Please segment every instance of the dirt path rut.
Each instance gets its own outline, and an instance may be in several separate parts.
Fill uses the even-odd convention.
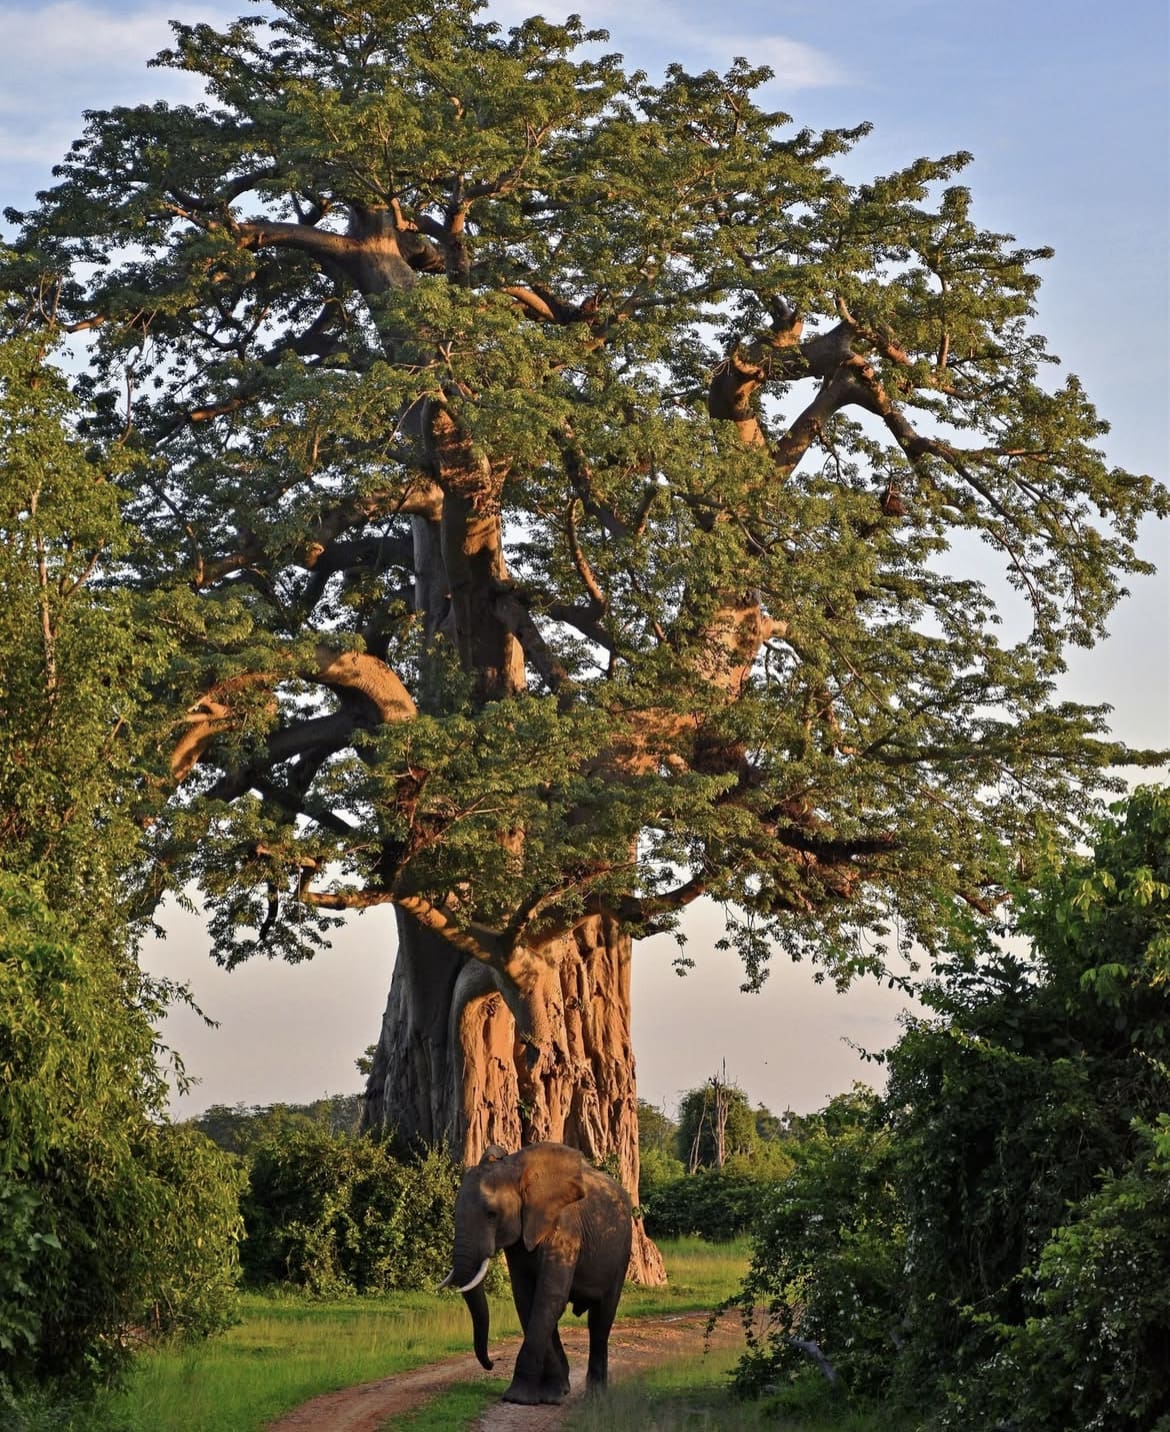
[[[362,1384],[316,1397],[270,1424],[266,1432],[376,1432],[399,1416],[416,1408],[452,1384],[509,1372],[519,1348],[519,1338],[493,1345],[490,1352],[497,1365],[492,1375],[481,1371],[471,1352],[374,1382]],[[702,1356],[707,1314],[691,1313],[665,1317],[634,1319],[616,1325],[610,1337],[610,1378],[618,1381],[664,1361]],[[584,1392],[584,1368],[587,1357],[587,1329],[569,1322],[561,1326],[562,1340],[570,1360],[573,1389],[565,1403],[559,1406],[526,1407],[500,1402],[493,1405],[475,1424],[475,1432],[551,1432],[560,1427],[566,1412]],[[737,1320],[723,1318],[712,1337],[713,1345],[724,1347],[743,1340]]]

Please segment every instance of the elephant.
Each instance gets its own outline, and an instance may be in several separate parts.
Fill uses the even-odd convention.
[[[462,1292],[471,1314],[475,1354],[485,1369],[494,1365],[488,1356],[489,1312],[483,1284],[493,1254],[503,1248],[524,1338],[504,1400],[527,1404],[562,1402],[569,1389],[568,1363],[556,1325],[569,1302],[576,1316],[588,1312],[589,1350],[586,1387],[592,1391],[606,1386],[609,1336],[626,1275],[632,1239],[632,1211],[629,1196],[619,1184],[587,1163],[580,1152],[557,1142],[532,1143],[514,1154],[490,1145],[478,1164],[465,1171],[455,1206],[454,1266],[444,1285]]]

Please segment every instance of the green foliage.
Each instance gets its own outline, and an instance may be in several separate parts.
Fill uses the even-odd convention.
[[[278,1141],[289,1131],[307,1128],[321,1128],[332,1134],[356,1134],[360,1126],[363,1099],[361,1095],[333,1095],[302,1105],[280,1103],[266,1106],[213,1105],[187,1122],[227,1152],[248,1155],[261,1144]]]
[[[640,1194],[648,1232],[656,1238],[695,1235],[715,1241],[725,1241],[745,1232],[754,1221],[764,1196],[762,1185],[785,1178],[793,1165],[784,1141],[784,1123],[761,1105],[753,1112],[742,1089],[716,1078],[686,1093],[681,1101],[678,1124],[644,1101],[639,1102]],[[719,1124],[723,1130],[723,1164],[717,1162]]]
[[[725,1242],[751,1230],[769,1197],[769,1185],[756,1177],[704,1168],[693,1175],[687,1175],[654,1187],[643,1200],[643,1215],[647,1233],[654,1238],[678,1238],[694,1235],[712,1242]]]
[[[863,1398],[884,1389],[888,1383],[892,1350],[902,1319],[905,1237],[895,1185],[896,1168],[894,1144],[882,1122],[880,1101],[869,1091],[858,1087],[830,1103],[822,1120],[806,1120],[804,1137],[791,1148],[795,1166],[787,1179],[770,1191],[757,1226],[752,1263],[741,1292],[724,1306],[741,1308],[748,1348],[736,1371],[736,1387],[753,1394],[804,1378],[810,1355],[792,1340],[816,1343],[850,1393]]]
[[[232,1317],[240,1180],[219,1151],[199,1134],[154,1123],[151,1115],[161,1096],[150,1024],[144,1012],[132,1004],[123,969],[98,944],[85,952],[60,937],[60,917],[12,876],[0,874],[0,1203],[5,1215],[0,1222],[0,1379],[17,1383],[46,1375],[81,1382],[116,1371],[127,1359],[132,1333],[201,1335],[225,1326]]]
[[[32,1384],[15,1389],[0,1382],[0,1423],[7,1432],[140,1432],[140,1428],[111,1411],[105,1399],[77,1396],[65,1391],[60,1384]]]
[[[970,1399],[1014,1416],[1021,1370],[1009,1351],[1042,1302],[1045,1249],[1105,1181],[1124,1180],[1148,1157],[1142,1126],[1170,1110],[1170,1026],[1165,999],[1170,966],[1170,795],[1164,787],[1137,790],[1111,820],[1100,825],[1093,853],[1046,866],[1019,899],[1018,928],[1033,941],[1030,957],[1006,955],[982,968],[958,960],[933,995],[940,1017],[912,1023],[890,1057],[890,1116],[901,1154],[903,1197],[915,1272],[909,1312],[923,1364],[913,1375],[924,1388],[934,1376],[954,1402],[959,1426]],[[1039,1430],[1072,1425],[1071,1403],[1033,1422]],[[1140,1277],[1126,1281],[1136,1309],[1143,1303]],[[1107,1426],[1124,1410],[1101,1403],[1099,1413]],[[1050,1390],[1063,1382],[1055,1368],[1040,1375]]]
[[[683,1176],[685,1170],[682,1162],[676,1155],[677,1125],[665,1112],[644,1100],[638,1099],[638,1132],[640,1165],[639,1184],[639,1202],[644,1204],[651,1190]]]
[[[149,684],[165,666],[171,650],[157,604],[109,585],[108,573],[129,556],[130,534],[122,521],[120,480],[130,480],[127,454],[82,443],[70,431],[78,410],[61,373],[52,366],[52,335],[24,332],[0,338],[0,867],[35,879],[67,920],[83,915],[88,930],[116,940],[124,927],[132,887],[126,883],[141,857],[144,821],[162,802],[146,779],[159,760],[152,747],[164,730],[168,714],[152,709]]]
[[[827,1118],[823,1137],[805,1135],[792,1149],[798,1165],[769,1208],[738,1306],[767,1305],[776,1321],[768,1339],[756,1338],[738,1378],[755,1389],[792,1372],[800,1355],[789,1338],[814,1339],[852,1393],[894,1396],[932,1411],[931,1427],[962,1429],[1008,1423],[1037,1432],[1123,1428],[1154,1432],[1170,1417],[1170,1367],[1164,1355],[1170,1324],[1166,1257],[1170,1096],[1170,790],[1144,787],[1100,825],[1093,853],[1051,862],[1017,896],[1017,928],[1033,942],[1028,956],[1004,951],[988,962],[955,957],[928,993],[936,1014],[911,1020],[889,1058],[888,1093],[855,1125]]]
[[[228,1162],[202,1137],[159,1123],[166,1096],[152,1026],[174,989],[143,978],[131,954],[134,916],[150,880],[144,832],[162,799],[151,777],[166,713],[153,708],[149,686],[170,656],[157,605],[108,583],[131,546],[115,481],[129,466],[126,453],[81,443],[72,432],[75,410],[62,375],[52,367],[50,337],[24,331],[0,339],[0,1024],[0,1396],[18,1393],[26,1408],[38,1400],[37,1378],[81,1390],[123,1366],[135,1338],[209,1333],[232,1316],[239,1182]]]
[[[638,929],[668,927],[699,884],[732,912],[728,936],[757,982],[773,949],[817,959],[841,982],[883,963],[895,939],[933,951],[979,934],[967,897],[1002,885],[1015,855],[1082,826],[1105,768],[1123,753],[1106,738],[1105,711],[1058,701],[1054,684],[1068,647],[1097,639],[1129,573],[1147,569],[1133,546],[1141,518],[1168,506],[1156,482],[1109,468],[1098,446],[1106,429],[1073,376],[1046,377],[1052,357],[1031,324],[1045,251],[978,227],[961,174],[969,154],[917,159],[863,184],[833,170],[867,129],[810,131],[761,106],[766,69],[631,74],[576,17],[499,29],[466,0],[280,1],[268,16],[179,26],[160,61],[210,88],[212,104],[96,110],[23,229],[13,279],[32,280],[27,311],[94,325],[82,390],[90,429],[136,453],[134,517],[146,540],[132,564],[142,589],[176,588],[174,688],[186,706],[214,689],[231,698],[188,788],[207,797],[172,812],[169,878],[202,880],[220,958],[311,954],[327,928],[322,910],[363,894],[444,903],[457,888],[460,923],[508,931],[537,911],[555,929],[600,902]],[[400,677],[420,715],[381,721],[321,681],[310,659],[319,639],[368,656]],[[952,553],[982,543],[1029,610],[1019,637],[1005,637],[995,599]],[[513,639],[524,648],[513,691],[501,674]]]
[[[460,1172],[446,1155],[436,1150],[406,1161],[395,1157],[386,1143],[329,1133],[320,1127],[289,1128],[252,1151],[248,1193],[242,1202],[247,1234],[242,1256],[245,1274],[253,1284],[285,1283],[321,1296],[415,1288],[438,1283],[449,1269],[454,1233],[453,1210]]]
[[[687,1092],[680,1103],[677,1139],[678,1156],[692,1173],[699,1168],[722,1167],[731,1157],[750,1158],[758,1149],[759,1137],[755,1114],[744,1091],[736,1085],[714,1076],[703,1085]]]
[[[991,1373],[997,1384],[992,1402],[1005,1402],[1008,1379],[1017,1379],[1011,1396],[1012,1413],[1023,1426],[1051,1429],[1070,1426],[1095,1432],[1121,1427],[1164,1429],[1170,1416],[1170,1377],[1165,1356],[1170,1328],[1170,1279],[1167,1275],[1170,1244],[1170,1115],[1161,1115],[1157,1129],[1139,1125],[1136,1130],[1145,1145],[1121,1174],[1103,1176],[1099,1189],[1074,1205],[1042,1250],[1033,1273],[1029,1313],[1023,1324],[1002,1331],[1005,1345],[1002,1357],[991,1361]],[[1018,1380],[1024,1368],[1036,1370],[1027,1380]]]

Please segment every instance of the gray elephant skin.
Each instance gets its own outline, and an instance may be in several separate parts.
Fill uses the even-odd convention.
[[[569,1389],[569,1369],[556,1325],[568,1304],[576,1315],[588,1314],[589,1346],[587,1386],[591,1391],[606,1385],[609,1337],[627,1271],[632,1237],[632,1214],[629,1196],[619,1184],[586,1162],[579,1151],[557,1143],[535,1143],[513,1154],[493,1145],[463,1177],[455,1208],[454,1267],[444,1284],[462,1292],[471,1313],[475,1354],[485,1369],[493,1366],[488,1354],[489,1314],[483,1283],[493,1253],[503,1248],[524,1338],[505,1400],[528,1404],[562,1402]]]

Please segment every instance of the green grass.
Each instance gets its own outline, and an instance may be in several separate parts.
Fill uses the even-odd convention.
[[[457,1353],[471,1352],[467,1310],[459,1297],[414,1293],[334,1302],[267,1299],[253,1295],[242,1298],[240,1324],[221,1337],[192,1347],[151,1351],[137,1360],[126,1390],[109,1401],[106,1411],[112,1432],[248,1432],[317,1394],[386,1376]],[[493,1332],[505,1336],[520,1329],[510,1298],[493,1298],[492,1307]]]
[[[420,1408],[406,1414],[399,1414],[383,1424],[382,1432],[436,1432],[448,1432],[473,1426],[487,1409],[499,1400],[507,1386],[507,1379],[484,1379],[474,1384],[455,1384],[438,1395]]]
[[[469,1319],[461,1298],[422,1292],[328,1302],[246,1295],[241,1299],[241,1323],[223,1336],[194,1346],[145,1352],[136,1362],[126,1389],[103,1405],[104,1426],[111,1432],[256,1432],[264,1423],[317,1394],[382,1377],[455,1354],[471,1355]],[[671,1282],[663,1289],[627,1288],[618,1316],[648,1316],[708,1309],[737,1287],[746,1267],[747,1243],[714,1246],[687,1239],[662,1244]],[[492,1338],[520,1332],[509,1294],[491,1298]],[[452,1419],[435,1426],[458,1427]]]
[[[669,1281],[665,1288],[642,1288],[627,1286],[619,1308],[619,1317],[653,1316],[690,1311],[708,1311],[738,1289],[746,1273],[751,1244],[746,1238],[723,1244],[710,1244],[693,1237],[659,1242],[666,1263]]]
[[[716,1349],[697,1359],[678,1359],[663,1364],[633,1379],[612,1385],[600,1396],[587,1398],[573,1410],[565,1421],[565,1432],[612,1432],[616,1428],[637,1428],[639,1432],[910,1432],[910,1425],[881,1414],[837,1411],[817,1373],[792,1390],[783,1407],[777,1400],[742,1401],[732,1396],[727,1381],[739,1355],[735,1349]],[[450,1423],[452,1429],[470,1424]]]

